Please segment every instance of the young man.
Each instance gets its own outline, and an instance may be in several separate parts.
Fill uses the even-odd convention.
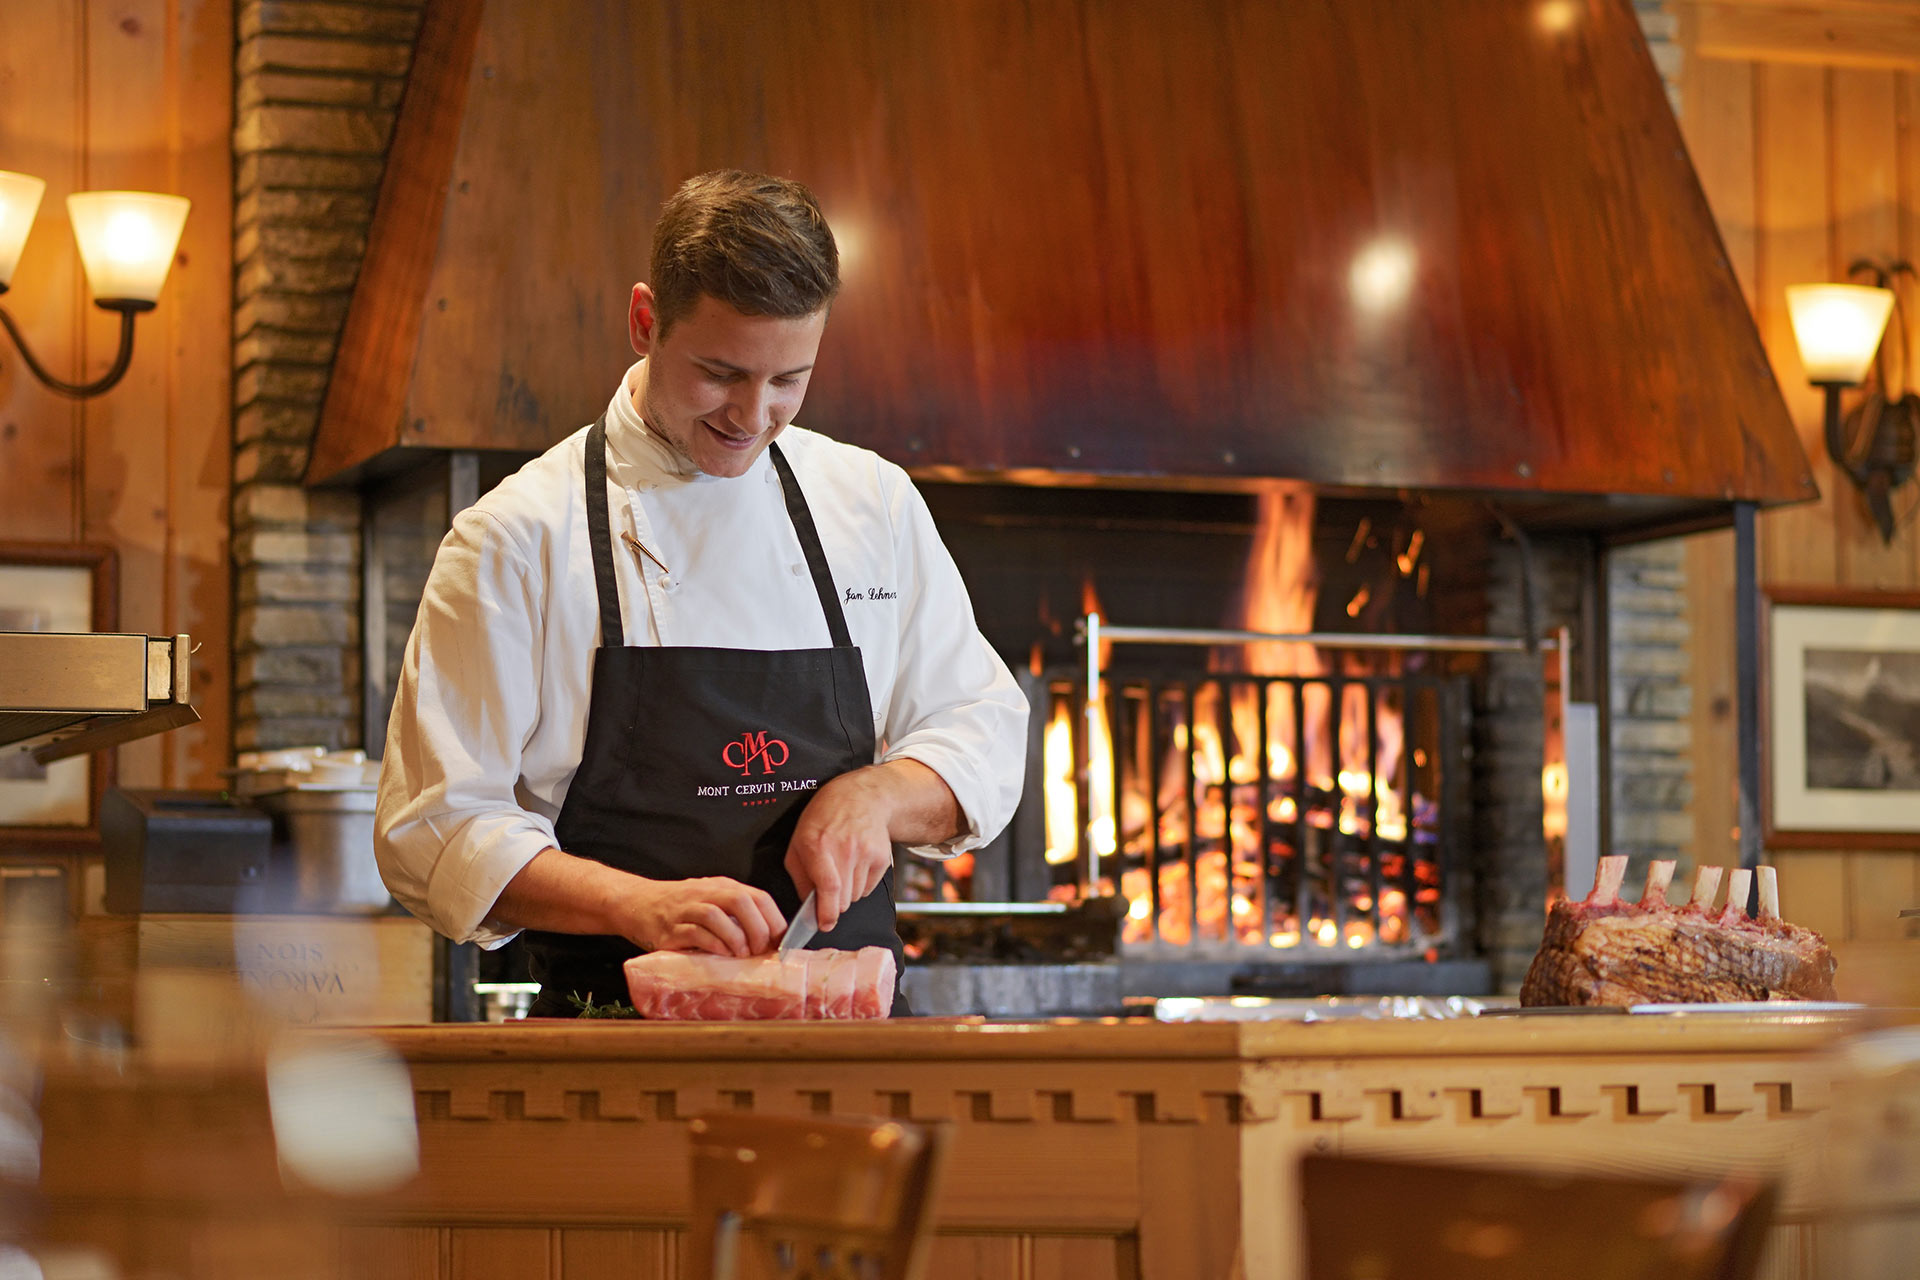
[[[650,282],[633,287],[628,326],[636,362],[597,423],[570,436],[454,519],[428,581],[397,689],[380,790],[375,851],[398,901],[448,937],[497,947],[522,930],[542,992],[535,1015],[568,1016],[570,994],[623,1000],[622,959],[662,947],[749,956],[772,948],[806,893],[815,893],[822,947],[898,946],[892,900],[893,845],[940,857],[990,840],[1010,817],[1021,787],[1027,707],[1008,671],[977,631],[964,586],[910,480],[888,461],[794,426],[839,282],[835,241],[811,194],[794,182],[727,170],[690,179],[665,205],[654,239]]]

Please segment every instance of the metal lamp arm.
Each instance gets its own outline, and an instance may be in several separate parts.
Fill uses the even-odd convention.
[[[12,338],[26,366],[38,380],[58,394],[75,399],[87,398],[104,392],[120,381],[130,366],[133,348],[135,316],[141,311],[150,309],[152,304],[112,300],[105,300],[95,303],[105,309],[119,312],[121,320],[117,353],[109,370],[98,379],[85,383],[71,383],[54,376],[34,356],[18,326],[4,308],[0,308],[0,322]]]
[[[1847,474],[1859,480],[1863,472],[1854,457],[1853,442],[1846,439],[1841,408],[1842,383],[1820,383],[1824,391],[1824,430],[1828,454],[1832,461]]]
[[[1870,473],[1865,465],[1866,449],[1856,456],[1856,449],[1864,438],[1870,451],[1874,431],[1871,422],[1853,439],[1848,439],[1841,410],[1842,383],[1821,383],[1825,400],[1824,428],[1829,458],[1857,483],[1864,486]],[[1903,387],[1908,382],[1906,317],[1896,284],[1901,276],[1913,277],[1919,274],[1911,263],[1903,259],[1888,262],[1862,257],[1850,263],[1846,276],[1850,280],[1863,275],[1870,277],[1873,286],[1895,292],[1891,324],[1898,330]],[[1868,383],[1877,382],[1882,396],[1892,400],[1886,389],[1891,385],[1885,371],[1886,345],[1883,341],[1875,351]]]

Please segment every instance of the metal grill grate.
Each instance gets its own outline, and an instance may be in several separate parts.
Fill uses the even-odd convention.
[[[1100,685],[1101,707],[1089,709],[1085,679],[1057,676],[1049,680],[1048,857],[1059,894],[1083,892],[1095,867],[1094,892],[1127,896],[1126,950],[1143,958],[1214,956],[1341,960],[1360,952],[1418,956],[1447,949],[1457,927],[1449,890],[1465,789],[1465,679],[1428,675],[1131,677],[1110,672]],[[1071,822],[1057,812],[1066,800],[1058,733],[1072,734]]]

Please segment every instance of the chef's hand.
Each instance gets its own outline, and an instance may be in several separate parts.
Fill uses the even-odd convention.
[[[497,928],[538,929],[572,934],[621,936],[649,950],[686,950],[744,957],[770,950],[786,926],[770,894],[724,876],[682,880],[653,880],[621,871],[595,860],[549,848],[535,855],[503,888],[488,918]]]
[[[769,952],[785,930],[785,922],[769,893],[727,877],[707,877],[682,880],[651,880],[635,878],[623,933],[630,941],[649,950],[696,951],[744,957]]]
[[[791,839],[784,863],[803,901],[811,891],[821,931],[833,928],[850,905],[872,892],[893,864],[893,843],[889,832],[890,794],[878,768],[866,768],[827,781],[807,803]]]

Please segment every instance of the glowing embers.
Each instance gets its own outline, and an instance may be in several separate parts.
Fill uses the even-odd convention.
[[[1218,674],[1183,681],[1109,676],[1101,705],[1089,716],[1081,683],[1054,681],[1045,744],[1047,860],[1055,865],[1059,897],[1082,893],[1089,864],[1100,868],[1095,893],[1121,893],[1129,903],[1122,939],[1130,948],[1283,949],[1332,956],[1359,951],[1425,952],[1445,941],[1447,923],[1441,905],[1445,836],[1439,799],[1449,782],[1441,762],[1457,757],[1462,689],[1446,676],[1251,676]]]

